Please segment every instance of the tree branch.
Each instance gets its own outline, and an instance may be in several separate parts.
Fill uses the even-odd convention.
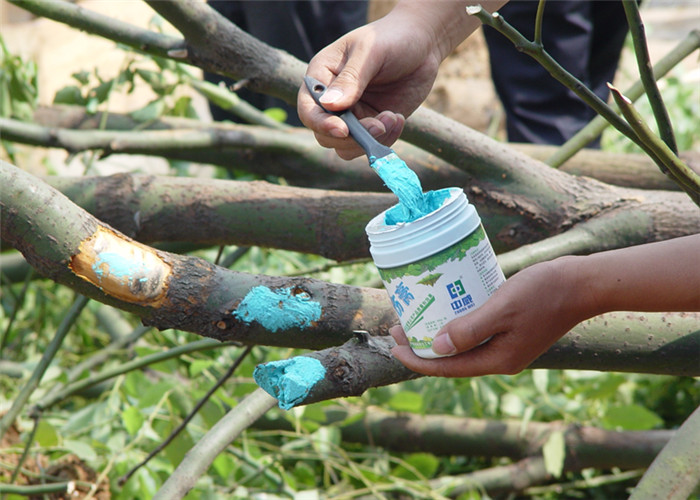
[[[627,22],[629,26],[640,76],[662,139],[675,156],[679,154],[669,116],[664,104],[651,66],[649,53],[646,41],[645,29],[640,15],[638,6],[636,2],[622,2]]]
[[[325,409],[326,420],[319,423],[338,427],[344,442],[367,444],[399,453],[423,452],[441,456],[451,455],[490,458],[506,458],[518,460],[540,454],[542,445],[553,432],[563,432],[566,445],[565,471],[577,471],[590,467],[605,469],[617,467],[624,470],[643,468],[648,466],[676,432],[672,430],[630,431],[615,431],[561,422],[523,422],[519,420],[498,420],[458,417],[451,415],[403,413],[390,412],[378,407],[356,409],[340,406]],[[287,419],[280,417],[259,419],[252,427],[263,430],[293,430],[293,424]]]
[[[383,290],[332,284],[312,279],[262,276],[236,272],[215,266],[201,259],[162,252],[136,242],[112,229],[73,204],[62,195],[30,175],[6,163],[0,163],[2,223],[2,239],[22,252],[30,264],[42,274],[83,294],[140,316],[145,324],[161,328],[177,328],[221,340],[234,340],[245,344],[284,345],[318,349],[339,344],[350,338],[353,330],[367,330],[375,334],[386,334],[388,328],[396,323],[396,317]],[[307,304],[298,315],[290,314],[284,307],[278,310],[280,317],[292,317],[291,323],[277,324],[276,309],[262,307],[258,317],[241,316],[237,308],[253,289],[262,286],[269,290],[270,300],[286,300],[290,307],[300,303]]]
[[[574,328],[531,364],[529,368],[569,369],[661,374],[681,376],[700,376],[700,366],[697,362],[697,354],[700,350],[700,331],[697,327],[700,313],[679,313],[647,314],[619,312],[605,314],[583,322]],[[272,362],[256,367],[256,382],[279,400],[282,409],[341,397],[358,396],[373,387],[388,385],[421,377],[408,369],[392,356],[390,350],[394,343],[392,338],[359,336],[342,345],[315,352],[284,362]],[[320,361],[322,376],[317,379],[308,375],[305,364],[295,364],[294,360],[304,357]],[[284,384],[288,380],[295,380],[294,391],[287,391]],[[301,397],[300,385],[305,391]]]
[[[174,500],[183,498],[194,486],[197,480],[204,474],[218,454],[222,451],[256,420],[274,406],[275,400],[269,396],[262,390],[258,389],[250,394],[237,406],[231,410],[208,431],[187,453],[180,464],[165,482],[153,498],[153,500]]]
[[[558,168],[563,165],[568,165],[569,159],[594,139],[602,133],[609,124],[605,118],[598,115],[544,161],[549,165]],[[657,63],[652,70],[655,78],[659,79],[665,75],[680,62],[700,47],[700,29],[691,31],[679,44],[661,59]],[[641,80],[637,80],[625,93],[631,100],[635,101],[645,93],[644,85]]]
[[[690,497],[700,484],[700,407],[698,407],[681,426],[667,445],[659,454],[630,496],[630,500],[642,500],[652,498],[663,498],[669,500],[684,500]]]
[[[656,136],[646,124],[634,107],[629,99],[624,96],[612,85],[608,84],[614,99],[625,118],[640,138],[642,138],[658,159],[662,171],[669,173],[696,204],[700,205],[700,176],[693,171],[679,159],[663,140]]]
[[[251,90],[281,98],[289,103],[294,104],[304,70],[305,64],[281,50],[271,47],[240,29],[204,2],[197,0],[165,1],[160,0],[146,0],[149,5],[183,34],[187,43],[188,59],[194,64],[208,71],[237,78],[246,78],[248,86]]]
[[[36,15],[62,23],[85,32],[97,35],[134,48],[143,52],[163,57],[170,57],[169,53],[177,53],[185,48],[185,41],[181,38],[149,31],[119,20],[97,13],[73,3],[65,1],[25,0],[7,0],[15,5]]]
[[[396,198],[390,193],[358,193],[287,187],[260,181],[251,182],[127,174],[118,174],[107,177],[49,178],[45,180],[94,216],[140,242],[186,242],[210,245],[254,245],[316,254],[339,261],[369,256],[369,245],[364,229],[371,218],[396,203]]]

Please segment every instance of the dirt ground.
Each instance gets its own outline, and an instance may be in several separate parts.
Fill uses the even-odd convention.
[[[74,83],[70,74],[82,70],[95,70],[106,77],[116,74],[125,61],[125,53],[115,47],[114,43],[86,34],[49,20],[36,18],[4,0],[0,0],[0,29],[10,51],[35,60],[39,67],[40,103],[50,104],[56,91],[65,86]],[[443,63],[440,74],[425,105],[481,131],[502,129],[502,112],[491,83],[487,52],[481,33],[477,32],[464,43]],[[643,3],[642,14],[646,28],[652,62],[657,61],[673,47],[692,29],[700,29],[700,0],[648,0]],[[145,3],[135,0],[78,0],[81,6],[146,28],[154,13]],[[109,109],[113,111],[128,111],[140,108],[154,97],[150,89],[142,88],[132,94],[119,94],[110,99]],[[637,76],[636,64],[630,52],[623,53],[622,65],[615,83],[623,89]],[[700,85],[700,63],[696,55],[686,59],[682,66],[682,78]],[[379,17],[390,9],[395,0],[370,0],[370,20]],[[207,105],[197,96],[198,113],[208,119]],[[132,157],[127,163],[118,166],[116,170],[126,169],[134,162]],[[175,32],[173,28],[166,26],[164,30]],[[118,157],[110,161],[121,161]]]

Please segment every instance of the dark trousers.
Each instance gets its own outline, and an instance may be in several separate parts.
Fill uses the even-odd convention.
[[[554,78],[530,56],[517,51],[507,38],[492,28],[484,27],[484,33],[488,47],[493,81],[498,95],[505,109],[508,140],[514,142],[561,145],[587,124],[596,114],[592,109]],[[621,2],[610,0],[552,0],[546,3],[542,31],[543,48],[562,66],[604,101],[608,101],[609,91],[606,84],[613,80],[628,27]],[[516,0],[508,3],[499,11],[506,21],[517,29],[529,40],[533,40],[538,1]],[[601,147],[599,137],[588,147]]]
[[[246,0],[232,1],[210,0],[208,4],[243,30],[269,45],[283,50],[302,60],[307,62],[321,49],[349,31],[367,23],[368,0]],[[273,107],[283,108],[288,114],[287,124],[301,125],[294,107],[277,98],[251,92],[243,88],[237,92],[240,97],[262,110]],[[210,109],[215,120],[227,120],[237,121],[236,117],[218,107],[211,105]],[[228,85],[234,84],[232,80],[213,74],[205,73],[205,79],[216,83],[223,81]]]

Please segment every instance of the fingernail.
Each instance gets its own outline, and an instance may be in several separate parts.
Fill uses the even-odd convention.
[[[434,353],[441,355],[450,355],[456,353],[456,349],[448,334],[446,333],[442,333],[435,337],[432,344],[432,349]]]
[[[341,129],[339,128],[334,128],[329,131],[329,132],[331,136],[338,138],[345,138],[349,135]]]
[[[383,128],[376,125],[371,125],[368,129],[369,133],[374,137],[378,137],[386,132],[386,129],[381,129]]]
[[[385,131],[391,130],[395,126],[397,122],[397,118],[396,115],[390,114],[392,115],[383,115],[379,117],[380,120],[385,127]]]
[[[339,99],[343,96],[343,92],[336,89],[329,89],[319,99],[321,103],[327,104],[331,104]]]

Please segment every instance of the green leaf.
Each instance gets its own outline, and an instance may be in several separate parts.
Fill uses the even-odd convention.
[[[144,107],[129,114],[135,120],[141,122],[149,121],[154,120],[162,116],[163,112],[165,108],[165,102],[161,99],[157,99],[152,101]]]
[[[139,409],[133,406],[128,406],[121,414],[123,423],[129,435],[134,436],[139,430],[144,422],[144,418]]]
[[[636,430],[649,430],[663,424],[663,420],[654,412],[644,407],[634,404],[629,405],[613,406],[608,408],[602,420],[604,428],[611,429]]]
[[[402,391],[393,395],[388,402],[389,408],[396,411],[413,412],[420,412],[423,408],[423,399],[422,395],[415,392]]]
[[[548,438],[543,447],[543,454],[546,471],[557,478],[561,477],[563,471],[566,454],[566,447],[563,431],[555,431]]]
[[[406,465],[400,465],[393,470],[393,475],[401,478],[413,480],[433,477],[438,469],[440,462],[434,455],[426,453],[415,453],[408,456],[405,460]],[[415,475],[417,471],[421,475],[419,476]]]
[[[203,371],[216,364],[216,360],[206,359],[196,359],[190,363],[189,370],[190,377],[195,377],[202,373]]]
[[[284,109],[276,107],[268,108],[268,109],[264,110],[264,114],[278,122],[283,123],[287,120],[288,114]]]
[[[97,112],[97,108],[99,103],[97,98],[95,97],[90,97],[87,102],[86,106],[86,110],[88,114],[94,114]]]
[[[90,74],[88,71],[82,70],[84,71],[77,72],[72,74],[71,76],[81,84],[86,86],[89,82]]]
[[[235,469],[235,464],[233,458],[229,455],[221,453],[217,456],[212,463],[213,468],[218,474],[222,479],[228,480],[232,475]]]
[[[549,370],[543,369],[536,369],[532,371],[532,376],[534,384],[538,391],[543,394],[546,394],[549,383]]]
[[[40,420],[37,429],[35,436],[35,439],[38,444],[43,447],[48,447],[55,446],[59,444],[59,438],[57,430],[50,424],[44,420]]]
[[[194,443],[190,435],[186,430],[182,430],[168,445],[164,450],[166,456],[170,462],[174,467],[178,466],[188,451],[193,447]]]
[[[71,440],[66,438],[63,443],[63,447],[76,455],[83,460],[88,461],[93,461],[97,459],[97,454],[91,446],[82,441]]]
[[[81,91],[77,86],[67,86],[57,91],[54,97],[53,103],[56,104],[84,105],[86,101],[84,97],[82,96]]]
[[[156,405],[161,399],[166,392],[172,390],[174,382],[167,380],[161,380],[159,383],[148,385],[146,389],[141,391],[142,393],[138,401],[138,408],[147,408]]]

